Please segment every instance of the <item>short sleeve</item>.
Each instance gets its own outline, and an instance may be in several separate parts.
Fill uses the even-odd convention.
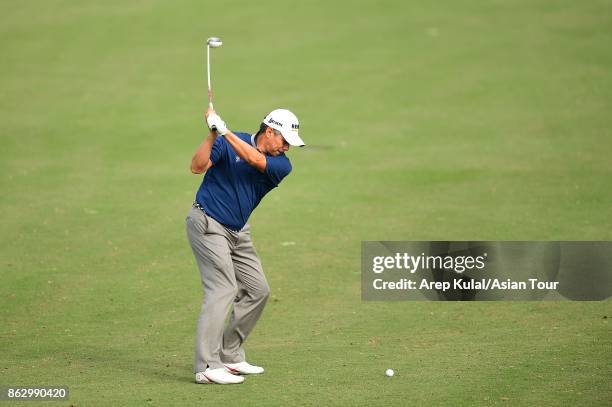
[[[227,143],[224,137],[217,137],[214,144],[213,144],[210,155],[210,159],[213,165],[215,165],[223,157],[224,153],[227,149],[226,147],[226,143]]]
[[[278,156],[266,156],[266,165],[265,174],[270,182],[276,187],[282,180],[285,177],[291,172],[292,168],[291,164],[288,158],[282,154]]]

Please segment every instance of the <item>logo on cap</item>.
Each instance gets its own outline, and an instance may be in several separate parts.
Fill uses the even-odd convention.
[[[277,125],[283,127],[282,123],[276,121],[272,118],[271,117],[268,121],[268,123],[276,124]]]
[[[299,124],[293,124],[291,125],[292,129],[297,130],[299,129]]]

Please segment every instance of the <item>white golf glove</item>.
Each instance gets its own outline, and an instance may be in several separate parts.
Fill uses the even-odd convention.
[[[208,115],[207,122],[209,129],[213,130],[214,129],[219,134],[223,136],[224,135],[228,132],[227,126],[220,116],[215,113]]]

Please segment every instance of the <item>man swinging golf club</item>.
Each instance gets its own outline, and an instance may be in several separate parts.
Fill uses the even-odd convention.
[[[262,313],[269,294],[269,288],[259,259],[251,241],[248,218],[264,196],[292,171],[291,163],[284,153],[292,146],[305,146],[298,134],[299,124],[297,117],[289,110],[277,109],[265,116],[256,135],[231,131],[210,106],[205,116],[210,131],[193,156],[190,170],[196,174],[206,173],[186,220],[187,235],[198,265],[204,292],[204,299],[197,325],[195,349],[195,370],[197,383],[233,384],[244,382],[242,375],[263,373],[263,368],[249,364],[246,360],[243,344]],[[225,326],[224,321],[233,303],[233,308],[229,323]]]

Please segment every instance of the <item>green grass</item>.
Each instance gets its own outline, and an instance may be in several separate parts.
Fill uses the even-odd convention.
[[[414,302],[370,303],[360,301],[360,244],[362,240],[612,240],[612,115],[612,1],[468,1],[426,2],[382,1],[224,2],[208,7],[202,2],[120,1],[46,1],[0,3],[0,167],[2,227],[0,258],[0,385],[68,385],[72,396],[64,405],[189,405],[219,403],[234,405],[610,405],[612,401],[611,302],[455,303]],[[248,358],[267,367],[266,375],[248,378],[242,386],[197,386],[192,383],[193,339],[202,295],[196,266],[185,236],[183,221],[201,179],[187,171],[192,153],[205,134],[201,118],[206,102],[203,40],[212,34],[223,38],[225,46],[212,54],[215,107],[234,130],[254,131],[264,114],[276,107],[290,107],[301,118],[301,134],[309,147],[289,151],[295,172],[264,200],[249,222],[273,292],[270,303],[247,345]],[[382,373],[390,366],[397,372],[391,380]]]

